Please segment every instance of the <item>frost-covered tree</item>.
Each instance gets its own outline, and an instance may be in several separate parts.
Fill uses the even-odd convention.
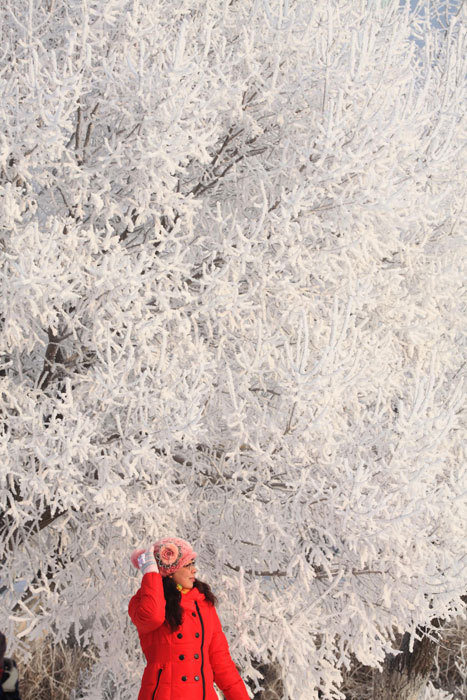
[[[466,549],[465,398],[462,387],[466,361],[465,110],[466,31],[461,12],[448,12],[447,26],[430,22],[430,1],[400,6],[398,0],[47,0],[4,0],[1,9],[0,191],[1,287],[0,498],[1,624],[20,645],[47,632],[89,646],[97,655],[85,697],[132,699],[143,664],[125,606],[139,579],[127,560],[132,548],[174,532],[190,540],[200,554],[200,575],[215,587],[234,657],[255,689],[262,682],[258,668],[270,662],[283,673],[284,693],[292,699],[338,698],[342,670],[353,657],[377,668],[392,649],[395,631],[411,634],[458,613],[467,586]]]

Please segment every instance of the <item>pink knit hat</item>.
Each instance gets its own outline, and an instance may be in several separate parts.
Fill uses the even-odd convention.
[[[154,555],[161,575],[166,576],[173,574],[175,571],[185,566],[195,559],[197,555],[188,543],[182,539],[173,537],[169,537],[157,541],[153,546]],[[137,558],[146,550],[142,549],[137,549],[131,555],[131,560],[134,566],[138,568]]]

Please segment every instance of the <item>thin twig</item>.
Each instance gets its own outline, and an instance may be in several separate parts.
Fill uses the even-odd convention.
[[[96,114],[100,103],[97,103],[91,112],[90,116],[90,120],[87,127],[83,149],[83,153],[82,160],[84,164],[86,155],[86,149],[90,140],[92,130],[94,121],[93,123],[92,117]]]
[[[244,574],[262,577],[284,577],[288,576],[287,572],[279,570],[271,571],[258,571],[249,569],[244,571]],[[368,575],[372,575],[376,574],[381,575],[385,573],[378,570],[361,569],[363,570],[351,569],[353,570],[344,572],[344,574],[350,574],[354,576]],[[330,580],[328,574],[316,574],[313,578],[313,580]],[[240,571],[240,567],[226,563],[226,566],[232,570],[238,572]],[[336,570],[337,571],[331,571],[331,576],[335,576],[341,572]]]
[[[77,124],[75,134],[75,150],[78,151],[79,149],[79,138],[81,126],[81,107],[82,106],[78,105],[77,116]]]

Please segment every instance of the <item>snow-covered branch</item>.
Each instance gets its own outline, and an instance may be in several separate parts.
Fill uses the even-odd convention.
[[[299,0],[227,3],[135,0],[52,1],[6,0],[1,7],[0,140],[0,545],[2,618],[26,640],[52,632],[58,642],[72,636],[98,654],[85,696],[101,700],[112,682],[121,700],[135,696],[137,642],[124,608],[137,583],[128,562],[128,552],[168,533],[187,537],[200,555],[200,576],[214,585],[235,658],[255,685],[258,664],[273,661],[283,672],[287,698],[339,697],[341,670],[352,657],[376,668],[391,648],[396,630],[411,633],[435,618],[448,619],[460,609],[467,585],[465,550],[465,380],[466,374],[465,111],[466,31],[460,13],[429,20],[432,3],[421,0],[415,11],[395,0],[366,3]]]

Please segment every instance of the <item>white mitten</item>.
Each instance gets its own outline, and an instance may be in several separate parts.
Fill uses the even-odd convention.
[[[132,553],[131,558],[133,565],[137,568],[141,570],[142,574],[154,572],[158,573],[159,571],[154,555],[153,546],[145,550],[136,550]]]

